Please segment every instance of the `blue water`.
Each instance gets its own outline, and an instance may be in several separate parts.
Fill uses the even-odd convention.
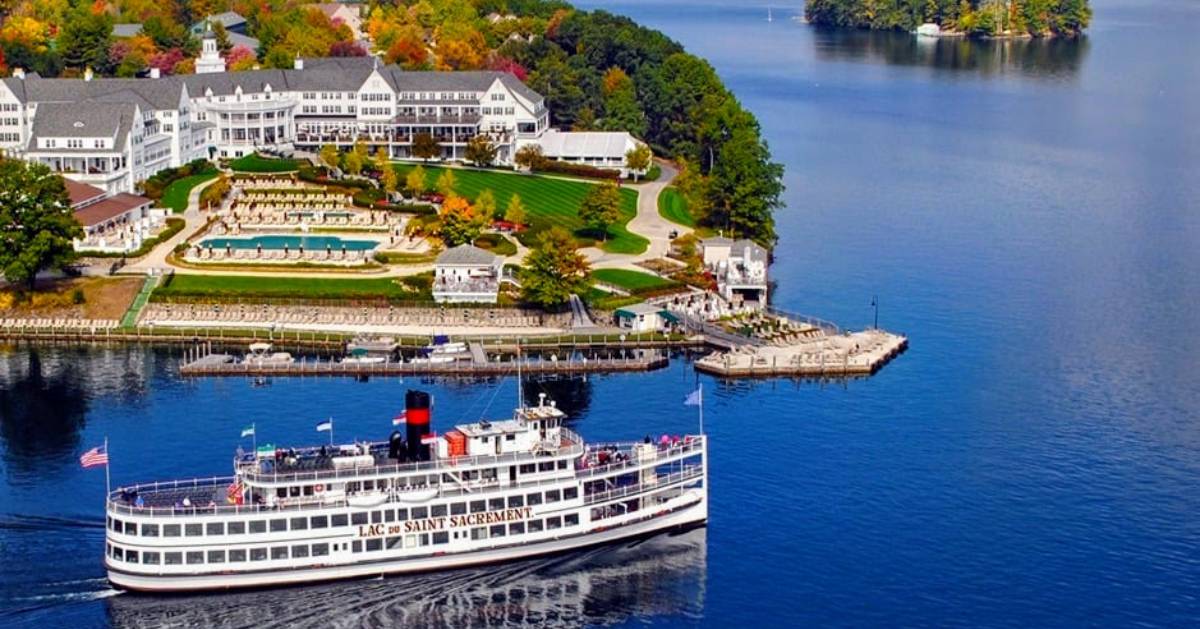
[[[234,249],[253,250],[260,247],[265,250],[282,250],[286,248],[293,250],[303,249],[311,251],[323,251],[327,249],[339,251],[343,248],[352,251],[361,251],[372,250],[379,246],[379,242],[374,240],[346,239],[335,236],[300,236],[269,235],[265,236],[241,237],[221,237],[207,238],[200,242],[200,246],[218,249],[230,248]]]
[[[711,524],[702,535],[488,570],[237,596],[157,600],[110,593],[100,571],[102,473],[77,469],[76,456],[109,434],[116,482],[227,472],[240,427],[255,420],[264,439],[314,441],[313,421],[334,415],[339,438],[383,434],[405,388],[417,385],[435,393],[437,422],[477,418],[495,392],[488,414],[503,412],[515,395],[514,382],[279,380],[260,388],[245,380],[180,380],[170,355],[125,347],[85,353],[61,348],[0,353],[0,626],[351,626],[528,624],[646,626],[1196,626],[1200,621],[1200,322],[1200,42],[1198,5],[1177,0],[1095,1],[1095,24],[1083,42],[982,45],[947,41],[923,48],[904,36],[820,31],[786,20],[785,3],[774,3],[776,22],[765,22],[765,8],[730,0],[605,3],[664,30],[709,59],[760,121],[775,153],[789,168],[774,275],[780,305],[858,327],[872,321],[871,295],[879,294],[881,325],[910,334],[912,348],[871,379],[842,382],[749,381],[722,383],[706,378],[706,428],[713,438]],[[679,359],[664,371],[543,384],[572,414],[574,428],[593,440],[688,430],[696,416],[678,403],[697,378]]]

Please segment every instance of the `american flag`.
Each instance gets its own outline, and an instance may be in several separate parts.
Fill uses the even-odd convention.
[[[393,426],[397,426],[405,424],[407,420],[406,411],[402,409],[399,414],[392,419]]]
[[[108,454],[105,447],[96,447],[84,453],[80,458],[80,463],[84,469],[103,465],[108,465]]]

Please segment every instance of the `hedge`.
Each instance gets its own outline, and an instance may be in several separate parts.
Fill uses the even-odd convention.
[[[546,160],[536,166],[535,170],[542,172],[555,173],[587,178],[619,180],[621,175],[619,170],[605,169],[585,164],[564,162],[552,160]]]

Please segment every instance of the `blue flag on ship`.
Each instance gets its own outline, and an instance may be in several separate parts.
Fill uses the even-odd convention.
[[[696,390],[691,393],[685,398],[684,405],[687,406],[700,406],[702,403],[702,384],[700,384]]]

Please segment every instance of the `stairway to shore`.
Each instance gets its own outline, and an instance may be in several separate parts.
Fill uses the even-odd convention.
[[[148,275],[145,280],[142,287],[132,302],[129,308],[121,320],[120,328],[130,328],[135,327],[141,311],[147,303],[151,293],[156,288],[161,277],[160,275]]]

